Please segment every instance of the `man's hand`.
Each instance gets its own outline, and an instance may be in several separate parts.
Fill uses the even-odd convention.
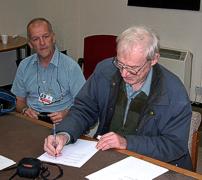
[[[56,135],[56,148],[55,150],[54,143],[54,136],[52,135],[50,135],[45,139],[44,144],[44,149],[49,155],[54,156],[57,154],[57,158],[58,157],[62,155],[61,151],[66,143],[68,139],[68,136],[64,134],[60,134]]]
[[[115,132],[112,132],[108,133],[104,135],[102,135],[96,147],[99,150],[106,150],[112,148],[122,149],[126,149],[127,145],[127,142],[125,138],[119,135],[114,133]]]
[[[49,117],[51,118],[49,119],[51,119],[53,123],[57,125],[67,114],[69,110],[63,110],[65,111],[60,111],[46,115]]]
[[[25,111],[24,115],[28,116],[35,119],[38,119],[38,116],[36,116],[40,113],[38,112],[37,112],[34,110],[30,108],[29,108]]]

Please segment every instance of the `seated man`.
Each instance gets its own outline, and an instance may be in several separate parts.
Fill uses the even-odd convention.
[[[54,140],[52,134],[45,139],[44,149],[48,154],[62,156],[61,151],[64,145],[70,142],[73,143],[84,133],[97,123],[99,117],[99,125],[94,137],[101,136],[96,147],[100,150],[106,150],[112,148],[125,149],[187,169],[191,170],[193,169],[190,156],[188,149],[188,140],[192,111],[190,101],[184,86],[178,77],[157,63],[159,58],[159,42],[157,36],[149,28],[141,27],[131,27],[122,33],[117,39],[117,57],[107,59],[99,63],[94,72],[76,96],[74,104],[67,115],[56,128],[56,141],[57,145],[56,150],[53,145]]]
[[[74,98],[78,92],[85,82],[85,79],[81,70],[78,64],[74,60],[67,56],[59,52],[57,48],[54,44],[56,39],[56,36],[49,21],[43,18],[37,18],[32,20],[31,20],[27,26],[27,34],[29,42],[29,46],[34,49],[36,53],[24,59],[20,64],[17,70],[16,77],[15,77],[11,91],[17,98],[16,111],[36,119],[40,119],[48,122],[58,124],[66,115],[73,104]]]

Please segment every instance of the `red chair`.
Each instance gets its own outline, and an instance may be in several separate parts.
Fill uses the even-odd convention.
[[[113,35],[93,35],[84,38],[84,49],[83,58],[79,58],[78,61],[79,64],[83,70],[84,76],[86,79],[86,81],[93,72],[97,64],[104,59],[112,57],[116,55],[116,40],[117,36]]]

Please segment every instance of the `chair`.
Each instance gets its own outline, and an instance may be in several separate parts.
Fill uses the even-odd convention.
[[[67,55],[67,50],[61,50],[63,51],[59,51],[62,53],[66,55]]]
[[[116,55],[116,40],[117,36],[111,35],[93,35],[84,38],[84,47],[83,58],[79,58],[78,61],[78,63],[83,70],[84,76],[86,79],[86,81],[93,72],[97,64],[98,63],[104,59],[112,57]]]
[[[190,153],[193,166],[194,172],[196,172],[197,168],[198,153],[199,137],[199,133],[198,129],[200,125],[201,121],[201,114],[198,112],[193,111],[193,112],[191,120],[190,130],[188,144],[189,153]]]

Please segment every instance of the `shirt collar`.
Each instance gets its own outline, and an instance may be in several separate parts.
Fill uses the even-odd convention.
[[[151,69],[142,87],[141,88],[142,91],[145,92],[146,95],[148,96],[149,95],[151,82],[152,78],[153,68],[152,66]]]

